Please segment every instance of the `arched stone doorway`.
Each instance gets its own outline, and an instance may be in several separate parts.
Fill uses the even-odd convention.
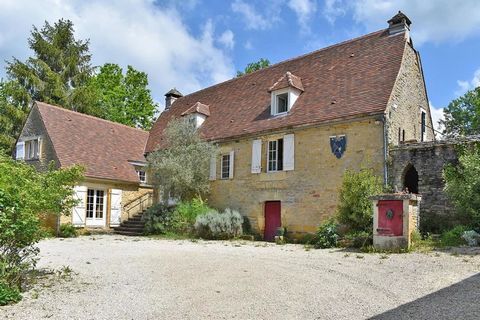
[[[419,194],[418,193],[418,173],[414,166],[411,164],[407,165],[407,166],[404,171],[403,180],[403,190],[409,189],[407,190],[411,193]]]

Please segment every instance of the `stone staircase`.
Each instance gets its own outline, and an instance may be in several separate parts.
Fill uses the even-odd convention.
[[[134,215],[127,220],[126,220],[121,223],[119,227],[115,227],[114,229],[114,233],[117,234],[129,236],[140,236],[144,234],[144,231],[145,223],[142,218],[144,212],[140,212],[142,213],[136,214]]]

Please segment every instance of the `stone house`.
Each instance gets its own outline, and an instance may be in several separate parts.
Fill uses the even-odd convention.
[[[47,170],[49,164],[52,160],[57,168],[64,168],[77,164],[85,167],[85,180],[75,187],[75,195],[79,202],[70,215],[61,217],[61,223],[70,223],[78,227],[113,227],[117,226],[130,215],[137,213],[145,206],[151,204],[152,198],[152,188],[146,184],[144,149],[148,136],[148,132],[44,103],[35,102],[30,111],[16,145],[15,158],[35,166],[40,171]],[[47,222],[52,228],[56,221],[52,220]]]
[[[166,93],[166,107],[151,130],[144,153],[150,153],[164,146],[163,133],[169,120],[186,117],[196,125],[201,135],[207,140],[220,145],[220,155],[210,163],[212,190],[208,200],[211,206],[221,209],[228,207],[236,209],[249,218],[253,228],[268,240],[272,239],[278,227],[282,226],[294,233],[314,232],[320,222],[335,213],[343,174],[346,169],[358,169],[363,166],[370,167],[388,183],[388,152],[391,147],[406,141],[429,141],[435,139],[419,53],[415,49],[409,32],[411,21],[400,12],[388,21],[388,28],[278,63],[266,68],[204,89],[185,96],[176,90]]]

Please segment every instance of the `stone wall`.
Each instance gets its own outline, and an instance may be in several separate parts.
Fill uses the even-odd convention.
[[[321,222],[335,214],[338,198],[338,193],[345,169],[353,169],[358,170],[362,165],[374,168],[378,175],[383,176],[383,123],[372,118],[294,131],[288,131],[223,143],[221,145],[221,153],[228,153],[234,150],[234,174],[233,179],[220,180],[220,156],[217,160],[217,180],[212,182],[212,191],[208,199],[211,206],[221,209],[228,207],[238,210],[249,218],[254,229],[262,235],[264,228],[264,205],[266,201],[281,201],[281,216],[282,226],[295,233],[314,232]],[[294,171],[266,172],[267,162],[267,140],[280,138],[288,133],[295,133],[295,162]],[[262,172],[258,174],[251,173],[252,143],[253,139],[262,139]],[[340,159],[336,158],[330,147],[330,136],[346,134],[347,140],[346,151]]]
[[[406,43],[404,55],[401,67],[387,107],[388,131],[389,144],[394,145],[399,145],[399,140],[403,140],[403,129],[405,132],[405,141],[421,141],[421,109],[425,110],[426,114],[426,134],[424,141],[434,140],[434,134],[428,101],[425,88],[422,69],[420,59],[417,53],[409,43]]]
[[[479,137],[466,140],[454,140],[418,143],[406,144],[390,149],[390,159],[389,172],[390,182],[397,191],[405,189],[405,174],[409,166],[413,166],[418,173],[418,191],[422,196],[422,200],[420,206],[420,227],[421,231],[437,232],[450,227],[456,224],[454,213],[455,212],[444,191],[445,182],[442,175],[442,171],[445,164],[458,162],[458,156],[456,150],[456,146],[461,143],[468,143],[480,141]]]
[[[52,160],[55,161],[57,168],[60,164],[54,150],[53,145],[47,133],[40,115],[38,109],[34,106],[29,114],[21,133],[18,141],[23,141],[38,137],[42,139],[39,146],[39,159],[35,160],[26,160],[26,163],[33,165],[37,170],[42,171],[47,171],[48,165]]]

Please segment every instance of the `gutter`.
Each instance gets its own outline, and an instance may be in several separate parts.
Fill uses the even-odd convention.
[[[383,124],[383,139],[384,159],[384,187],[388,187],[388,169],[387,165],[388,157],[388,136],[387,119],[386,114],[383,114],[382,120]]]

